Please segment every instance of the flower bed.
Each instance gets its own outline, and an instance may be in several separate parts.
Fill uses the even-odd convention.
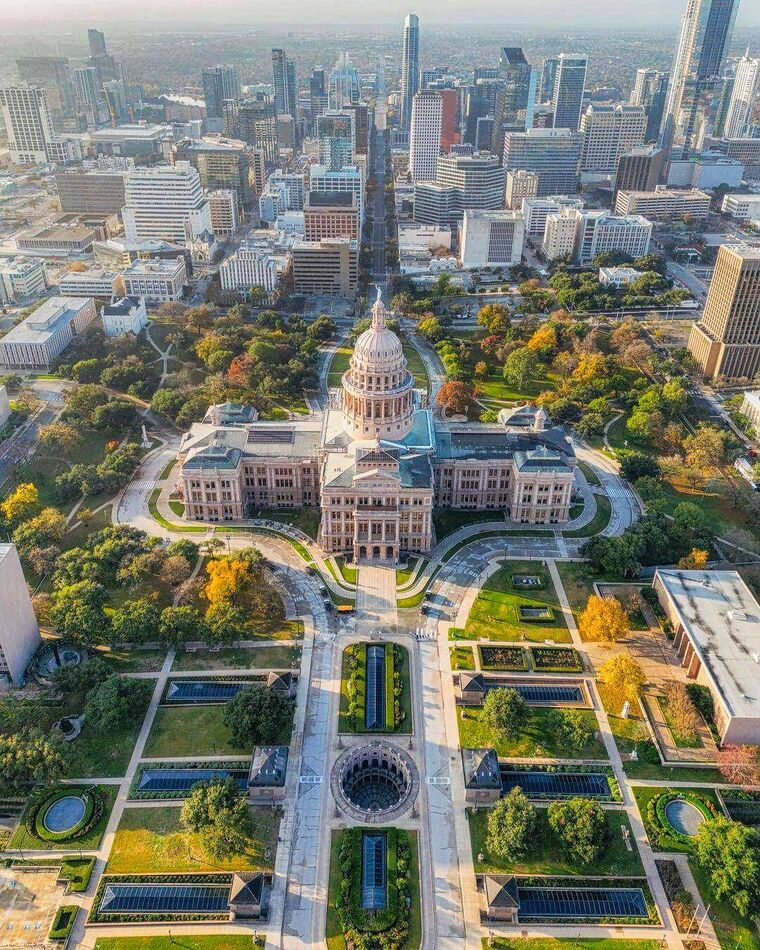
[[[555,924],[580,924],[585,923],[602,924],[634,924],[657,925],[661,923],[654,899],[646,878],[615,878],[549,877],[541,876],[537,877],[521,877],[516,880],[519,887],[564,888],[593,888],[597,889],[618,888],[640,888],[643,893],[649,917],[599,917],[585,918],[573,917],[567,918],[559,917],[541,918],[520,916],[521,922],[545,922]]]
[[[54,917],[48,936],[49,940],[62,941],[67,940],[73,928],[79,908],[77,905],[62,905],[58,909]]]
[[[687,851],[691,849],[692,837],[677,830],[668,819],[666,812],[667,806],[674,801],[683,801],[696,808],[707,821],[719,815],[719,811],[708,798],[693,792],[668,790],[649,800],[646,807],[645,816],[646,831],[654,843],[663,850]]]
[[[527,653],[522,647],[512,647],[478,646],[482,669],[512,671],[526,671],[528,668]]]
[[[538,671],[553,672],[583,672],[584,668],[580,654],[574,649],[570,648],[542,647],[531,647],[530,650],[534,669]]]
[[[180,913],[174,914],[158,913],[101,913],[100,908],[106,886],[113,884],[231,884],[233,877],[231,873],[211,874],[136,875],[103,875],[97,889],[88,919],[88,924],[100,924],[174,921],[181,922],[229,920],[229,912],[217,913]]]
[[[83,788],[79,786],[64,786],[43,794],[37,798],[33,797],[23,817],[24,825],[28,834],[44,842],[59,842],[78,839],[87,834],[102,818],[106,807],[106,797],[96,788]],[[84,812],[81,818],[74,826],[64,831],[51,831],[44,825],[44,818],[51,806],[60,800],[72,796],[80,797],[84,802]]]

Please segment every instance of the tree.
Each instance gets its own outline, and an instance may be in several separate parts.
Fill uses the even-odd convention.
[[[64,741],[60,733],[46,732],[32,726],[28,726],[12,734],[0,736],[0,778],[9,783],[50,783],[61,777],[66,767]]]
[[[250,566],[245,560],[238,558],[219,558],[209,562],[206,569],[209,579],[204,589],[204,594],[210,606],[214,606],[225,603],[236,604],[242,604],[251,585],[252,581]]]
[[[683,446],[686,456],[686,464],[694,468],[701,470],[720,466],[725,461],[726,445],[726,432],[709,425],[701,425],[693,435],[687,435],[683,440]]]
[[[529,708],[523,698],[515,689],[505,688],[497,688],[488,690],[484,701],[482,718],[483,722],[499,734],[506,735],[513,735],[518,733],[528,718],[530,713]]]
[[[692,741],[696,740],[702,721],[683,683],[671,681],[664,685],[663,694],[669,723],[673,732],[677,733],[679,737]]]
[[[257,745],[274,744],[281,740],[283,735],[290,727],[293,714],[293,703],[276,691],[263,685],[256,684],[244,687],[226,704],[223,717],[224,723],[230,730],[232,744],[237,747],[247,749]]]
[[[64,455],[68,455],[71,451],[82,443],[82,436],[74,427],[63,422],[53,422],[41,428],[38,433],[38,442],[47,452],[59,452]]]
[[[111,619],[113,638],[117,643],[142,644],[157,639],[160,621],[160,614],[156,605],[146,598],[140,598],[135,600],[128,601],[121,607],[114,610]]]
[[[618,599],[611,596],[600,597],[592,594],[588,599],[586,607],[580,615],[578,625],[583,640],[598,641],[615,641],[620,640],[627,636],[629,628],[629,619],[627,613]]]
[[[694,840],[695,855],[698,863],[708,877],[713,895],[718,900],[728,900],[743,918],[754,918],[760,914],[760,837],[755,829],[720,816],[701,824]]]
[[[467,415],[477,395],[473,387],[462,381],[452,380],[442,385],[436,397],[436,402],[449,413]]]
[[[622,452],[618,452],[618,456],[620,460],[620,473],[628,482],[635,482],[636,480],[645,476],[650,476],[655,478],[660,475],[660,469],[656,459],[649,455],[630,450]]]
[[[506,380],[520,390],[524,390],[530,379],[536,376],[540,365],[538,357],[534,350],[524,346],[512,351],[506,359],[503,369],[503,375]]]
[[[207,628],[197,608],[185,605],[176,607],[166,607],[161,613],[158,633],[162,642],[178,647],[189,641],[198,640],[205,640],[208,632]]]
[[[85,709],[86,716],[89,721],[97,724],[98,730],[103,733],[121,730],[129,724],[140,720],[144,714],[152,689],[152,684],[147,681],[113,675],[95,688],[88,694]]]
[[[186,559],[181,555],[174,555],[166,558],[161,568],[160,575],[160,580],[168,586],[173,588],[178,586],[190,577],[191,567]]]
[[[535,842],[537,822],[536,809],[521,789],[514,787],[488,810],[486,847],[489,853],[503,858],[512,862],[524,855]]]
[[[553,721],[553,730],[560,740],[560,746],[579,752],[586,748],[594,736],[594,729],[582,710],[573,709],[564,711],[555,710],[552,715]]]
[[[646,681],[646,676],[640,664],[626,653],[619,653],[612,656],[603,663],[599,669],[598,674],[601,681],[613,690],[619,696],[633,702],[638,696],[639,691]]]
[[[33,483],[21,483],[16,488],[0,505],[0,510],[7,521],[12,523],[19,522],[26,517],[39,505],[39,491]]]
[[[719,770],[725,779],[732,784],[751,786],[760,784],[760,747],[753,745],[725,745],[717,752],[717,762]]]
[[[180,820],[186,830],[200,835],[204,849],[211,858],[218,861],[227,860],[244,852],[250,843],[254,828],[250,810],[242,793],[232,778],[196,783],[181,809]]]
[[[248,623],[248,613],[242,608],[227,602],[221,602],[208,607],[204,616],[209,629],[209,638],[212,642],[229,644],[238,639],[242,639]]]
[[[97,656],[75,666],[62,666],[55,669],[52,674],[51,681],[54,687],[64,693],[75,693],[83,695],[100,685],[113,676],[114,671],[110,663]]]
[[[689,554],[679,559],[677,567],[683,570],[700,570],[705,569],[709,560],[709,551],[694,547]]]
[[[92,414],[92,424],[95,429],[118,433],[132,426],[138,417],[134,404],[124,399],[112,399],[106,403],[97,407]]]
[[[697,505],[691,502],[681,502],[673,509],[673,526],[676,536],[687,539],[691,538],[706,542],[710,541],[715,535],[714,520],[710,515]]]
[[[106,592],[102,585],[92,581],[85,580],[64,586],[54,592],[51,619],[56,630],[64,639],[87,646],[107,642],[111,626],[104,610],[107,600]]]
[[[553,802],[548,806],[547,815],[549,826],[572,857],[584,866],[590,864],[600,856],[606,847],[609,833],[605,812],[597,800],[575,798],[564,802]]]
[[[65,396],[65,407],[63,415],[65,419],[90,425],[92,421],[93,414],[98,407],[105,404],[109,401],[109,394],[102,386],[95,384],[82,384],[68,391]]]

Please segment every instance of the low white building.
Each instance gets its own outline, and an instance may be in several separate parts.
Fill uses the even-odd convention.
[[[147,303],[156,304],[181,299],[188,281],[187,271],[184,256],[174,259],[139,259],[132,262],[123,272],[125,296],[144,297]]]
[[[615,204],[615,213],[621,215],[630,215],[639,214],[651,220],[666,220],[680,217],[686,214],[698,219],[707,216],[710,210],[711,199],[709,194],[695,188],[688,189],[670,188],[658,186],[652,191],[622,190],[618,192]]]
[[[573,257],[579,222],[583,218],[579,211],[571,207],[564,207],[547,216],[543,238],[543,252],[549,261]]]
[[[39,628],[15,544],[0,544],[0,612],[4,621],[0,625],[0,674],[16,686],[23,684],[26,670],[41,641]]]
[[[100,309],[104,332],[107,337],[114,337],[130,332],[136,335],[148,324],[148,317],[144,297],[135,297],[123,296],[118,298],[114,298]]]
[[[464,210],[461,237],[461,260],[463,269],[468,269],[488,266],[507,267],[520,263],[523,249],[525,227],[521,212],[514,210]]]
[[[219,271],[222,291],[226,294],[236,294],[244,298],[252,287],[257,286],[270,295],[274,292],[281,277],[289,268],[289,256],[281,249],[276,247],[274,241],[260,240],[250,240],[243,243],[236,252],[229,256],[221,265]]]
[[[19,257],[4,259],[0,257],[0,301],[4,304],[14,304],[43,294],[48,287],[44,261],[38,258]]]
[[[733,193],[725,194],[721,207],[722,213],[731,215],[738,220],[751,220],[760,216],[760,194],[754,193],[741,194]]]
[[[452,242],[452,229],[448,226],[409,224],[404,225],[400,224],[398,230],[399,247],[400,251],[418,249],[433,251],[438,250],[450,250]]]
[[[0,367],[9,370],[36,370],[49,368],[54,360],[67,348],[77,334],[82,333],[97,316],[95,301],[91,298],[58,296],[48,299],[24,320],[0,339]]]
[[[671,161],[669,165],[667,185],[679,188],[712,189],[721,185],[732,187],[740,187],[744,174],[745,167],[743,163],[720,154],[709,153],[695,156],[682,160]]]
[[[744,415],[750,420],[755,427],[760,428],[760,390],[753,390],[744,393],[740,411]]]
[[[619,266],[617,267],[602,267],[599,271],[599,281],[602,286],[619,288],[631,284],[641,276],[643,272],[630,267]]]
[[[81,272],[69,271],[60,276],[58,284],[60,293],[66,296],[87,296],[109,298],[114,295],[124,295],[124,283],[120,272],[111,270],[101,267],[96,267]]]

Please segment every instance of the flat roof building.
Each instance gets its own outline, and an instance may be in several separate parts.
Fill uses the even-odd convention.
[[[330,192],[308,191],[304,208],[304,235],[306,241],[318,241],[328,238],[346,238],[357,241],[360,236],[359,211],[355,195],[351,192]]]
[[[20,256],[11,259],[0,258],[0,302],[13,304],[23,300],[42,295],[47,288],[46,271],[44,261],[39,258],[29,258]]]
[[[123,280],[119,271],[111,270],[101,267],[95,267],[81,272],[73,271],[66,272],[60,276],[58,284],[60,294],[66,296],[86,296],[106,298],[110,299],[113,294],[123,294],[124,290]]]
[[[26,669],[41,641],[38,624],[15,544],[0,544],[0,609],[3,619],[0,629],[0,674],[17,686],[23,684]]]
[[[56,174],[56,186],[62,212],[69,213],[93,213],[106,215],[119,214],[125,203],[125,171],[105,171],[96,169],[90,170],[78,169],[62,171]]]
[[[156,304],[181,299],[188,280],[184,257],[178,257],[174,259],[136,259],[123,272],[125,292],[126,296],[144,297],[147,302]]]
[[[513,210],[484,211],[479,210],[464,210],[461,238],[461,262],[463,268],[473,268],[490,266],[507,267],[520,263],[524,239],[524,222],[520,212]]]
[[[294,291],[298,294],[351,296],[356,292],[358,281],[358,245],[356,241],[344,239],[326,239],[319,242],[297,242],[293,244],[292,255]]]
[[[96,317],[95,301],[91,298],[58,296],[50,298],[43,303],[32,313],[0,339],[0,368],[30,370],[50,367],[53,362],[68,346],[76,336],[83,332]]]
[[[711,200],[709,195],[697,189],[673,189],[658,185],[653,191],[620,190],[616,193],[615,212],[621,215],[639,214],[651,220],[664,220],[689,214],[696,218],[704,218],[709,213]]]
[[[16,246],[22,250],[36,251],[44,256],[67,256],[71,254],[81,254],[89,252],[98,235],[94,229],[79,222],[36,225],[26,230],[16,238]]]

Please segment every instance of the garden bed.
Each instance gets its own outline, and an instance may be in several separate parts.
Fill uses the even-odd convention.
[[[10,848],[22,850],[92,850],[100,845],[118,790],[117,786],[105,786],[59,785],[51,789],[34,791],[9,843]],[[79,797],[83,800],[84,810],[80,819],[68,829],[60,831],[51,831],[44,825],[44,819],[52,805],[71,797]]]
[[[79,905],[62,905],[58,909],[53,919],[48,936],[49,940],[60,941],[66,941],[69,937],[73,928],[79,909]]]
[[[498,646],[478,646],[481,666],[484,670],[523,671],[528,671],[528,664],[527,653],[522,647]]]
[[[161,875],[143,874],[116,875],[108,874],[102,876],[96,892],[88,919],[88,924],[153,923],[165,921],[174,922],[213,921],[229,919],[229,911],[206,913],[193,912],[189,913],[178,912],[144,913],[137,912],[111,913],[101,913],[101,906],[106,888],[115,884],[132,884],[137,885],[154,884],[200,885],[204,884],[219,885],[230,885],[232,881],[232,874],[219,873],[197,874],[165,874]]]
[[[753,827],[760,827],[760,791],[753,791],[736,788],[729,788],[720,790],[720,796],[731,819]]]
[[[612,801],[619,802],[623,801],[619,783],[615,777],[613,767],[604,765],[564,764],[532,764],[510,763],[502,767],[502,773],[507,772],[539,773],[552,774],[578,774],[605,775],[609,788],[609,794],[597,796],[585,795],[581,797],[594,797],[601,801]],[[561,800],[574,796],[567,796],[556,794],[533,793],[528,796],[533,800]]]
[[[696,809],[704,820],[709,820],[721,814],[715,794],[708,790],[682,788],[634,787],[633,791],[653,850],[689,853],[692,849],[693,836],[679,831],[671,822],[666,813],[668,806],[675,802],[682,802]]]
[[[579,673],[584,671],[583,660],[578,651],[572,648],[537,647],[531,646],[530,651],[533,666],[536,671],[551,672],[575,672]]]
[[[409,654],[405,647],[391,643],[363,643],[350,645],[343,651],[339,721],[339,732],[362,734],[386,734],[395,732],[406,734],[412,733],[412,720]],[[365,720],[366,658],[368,646],[385,646],[384,672],[385,710],[385,729],[367,728]]]

